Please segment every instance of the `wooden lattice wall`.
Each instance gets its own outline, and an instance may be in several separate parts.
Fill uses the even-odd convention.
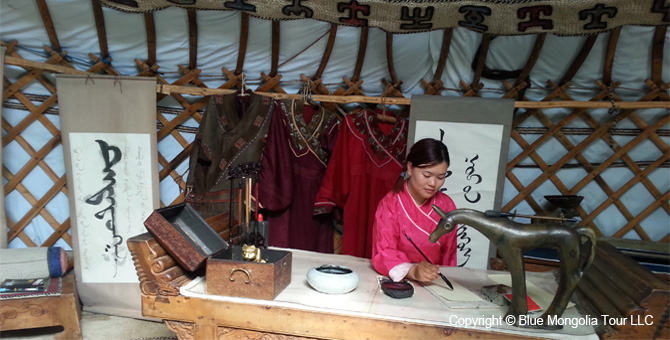
[[[584,224],[592,227],[599,236],[604,234],[594,220],[600,214],[613,206],[627,221],[611,236],[619,238],[632,231],[645,241],[670,242],[670,232],[653,241],[639,223],[658,210],[670,217],[669,190],[659,187],[646,176],[659,169],[668,175],[670,149],[667,141],[670,106],[669,85],[661,79],[664,42],[667,26],[656,28],[652,50],[652,78],[645,81],[646,93],[636,102],[624,102],[617,93],[618,84],[611,79],[616,44],[620,28],[611,33],[601,79],[594,83],[597,93],[588,101],[576,101],[568,95],[572,79],[588,55],[596,36],[587,38],[580,52],[560,79],[546,81],[551,92],[540,100],[530,101],[524,95],[529,86],[528,77],[542,49],[545,35],[537,35],[535,46],[515,82],[502,82],[508,90],[501,97],[517,99],[511,139],[523,150],[508,163],[506,177],[517,193],[503,203],[503,211],[514,211],[520,204],[526,204],[536,213],[542,213],[545,208],[538,203],[537,194],[549,183],[561,194],[577,194],[588,186],[602,191],[605,197],[594,210],[578,209]],[[11,171],[3,164],[2,173],[7,182],[4,187],[6,196],[15,191],[33,206],[20,220],[8,220],[8,241],[18,238],[29,247],[52,245],[61,238],[71,246],[70,219],[60,222],[46,209],[47,204],[59,194],[68,195],[65,174],[58,174],[44,159],[61,145],[61,133],[47,116],[57,114],[58,95],[52,73],[119,75],[109,62],[102,12],[98,2],[92,0],[99,38],[101,55],[90,54],[93,67],[80,71],[65,59],[67,51],[62,51],[44,0],[36,0],[52,44],[44,49],[50,56],[41,62],[25,60],[18,50],[16,41],[1,43],[7,48],[5,67],[18,68],[23,74],[15,79],[4,78],[3,106],[30,112],[19,122],[12,124],[2,117],[2,146],[17,143],[31,158],[17,171]],[[164,206],[180,203],[184,198],[185,183],[180,170],[188,159],[195,129],[183,124],[190,119],[201,120],[208,93],[225,93],[242,87],[244,79],[242,71],[248,31],[248,17],[243,15],[238,62],[234,70],[222,69],[223,74],[229,80],[217,89],[209,89],[199,77],[200,71],[196,66],[197,31],[195,11],[189,10],[190,44],[190,65],[179,67],[183,75],[171,84],[157,73],[159,66],[156,62],[156,39],[152,13],[144,14],[146,25],[149,51],[147,61],[136,60],[140,76],[157,77],[158,102],[167,96],[172,96],[181,107],[177,110],[157,106],[158,141],[173,137],[181,148],[174,156],[166,157],[159,153],[160,181],[171,180],[182,192],[172,200],[160,202]],[[405,105],[411,103],[400,91],[401,80],[395,74],[391,50],[386,52],[390,79],[382,81],[385,90],[381,97],[366,97],[362,90],[360,75],[365,54],[360,52],[352,77],[344,77],[342,86],[331,92],[320,81],[332,50],[337,27],[333,25],[320,66],[313,76],[303,76],[302,80],[310,89],[314,100],[330,105],[353,102],[396,104]],[[282,87],[281,74],[277,73],[279,22],[273,22],[272,60],[269,74],[261,73],[261,83],[255,91],[282,98],[290,97]],[[484,84],[479,82],[486,72],[484,65],[491,36],[484,34],[478,55],[474,78],[469,82],[461,81],[462,96],[479,96]],[[452,30],[446,29],[439,61],[432,82],[422,81],[426,94],[439,95],[444,88],[440,79],[448,57]],[[621,199],[631,188],[642,184],[651,197],[650,204],[641,211],[631,211]],[[24,186],[28,175],[39,167],[54,183],[39,199]],[[52,236],[38,244],[23,231],[36,216],[43,218],[53,229]],[[30,124],[41,124],[51,136],[37,151],[21,134]],[[607,168],[626,167],[634,175],[623,185],[610,183],[602,174]],[[594,163],[585,156],[585,151],[595,143],[608,144],[612,154],[604,162]],[[660,156],[653,160],[635,160],[630,151],[647,140],[657,149]],[[550,141],[564,147],[559,159],[544,160],[539,150]],[[582,168],[583,177],[576,181],[573,177],[568,185],[558,171],[571,167]],[[514,171],[523,168],[539,169],[539,174],[529,183],[522,183]],[[24,90],[27,85],[41,85],[51,94],[44,96],[31,95]],[[367,28],[362,28],[360,50],[365,51]],[[567,113],[563,115],[550,115],[546,111],[562,107]],[[531,127],[524,123],[531,119],[541,122],[543,128]],[[618,128],[623,122],[632,123],[636,128]],[[187,99],[182,94],[199,95],[197,100]],[[387,36],[387,47],[392,47],[393,35]],[[569,127],[579,120],[584,128]],[[625,143],[615,136],[631,136]],[[611,115],[594,114],[608,109]],[[660,109],[665,113],[646,114]]]

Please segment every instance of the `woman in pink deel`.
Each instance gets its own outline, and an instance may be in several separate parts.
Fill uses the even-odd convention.
[[[405,171],[396,183],[394,190],[385,195],[378,205],[373,230],[372,253],[372,263],[377,271],[395,281],[406,279],[427,282],[437,279],[439,274],[439,266],[455,266],[457,261],[456,248],[456,233],[446,234],[435,243],[429,242],[429,236],[441,218],[432,209],[433,204],[448,212],[457,208],[450,197],[440,191],[446,177],[450,161],[447,147],[439,140],[428,138],[419,141],[413,145],[406,159]],[[409,237],[433,264],[427,262],[407,238]]]

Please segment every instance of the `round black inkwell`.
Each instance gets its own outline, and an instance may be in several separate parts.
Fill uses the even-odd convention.
[[[341,294],[350,292],[356,288],[359,282],[359,275],[351,269],[346,267],[330,264],[325,264],[320,266],[312,268],[307,274],[307,281],[316,290],[324,293],[333,294]]]
[[[339,275],[352,273],[353,272],[350,268],[334,265],[322,265],[318,267],[316,267],[316,270],[323,273],[332,274],[339,274]]]
[[[397,282],[391,280],[387,278],[380,281],[380,285],[383,292],[390,297],[399,299],[411,297],[413,295],[414,291],[413,285],[409,281],[405,280]]]

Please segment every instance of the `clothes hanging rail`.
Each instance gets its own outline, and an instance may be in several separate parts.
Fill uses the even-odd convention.
[[[642,109],[661,108],[670,109],[670,101],[649,101],[615,102],[569,101],[515,101],[514,108],[538,109],[555,108],[582,108],[589,109],[593,108]],[[344,103],[372,103],[394,105],[411,105],[411,98],[356,96],[317,95],[313,93],[312,100],[319,102]],[[174,93],[204,96],[211,95],[233,93],[237,90],[223,89],[214,89],[189,86],[162,84],[157,84],[157,93],[168,95]],[[88,75],[93,73],[82,71],[69,67],[32,61],[10,56],[5,56],[5,64],[18,66],[35,68],[59,73]],[[259,94],[279,99],[304,99],[304,94],[289,94],[265,92],[255,92]]]
[[[670,102],[664,101],[605,102],[580,101],[515,101],[514,108],[538,109],[555,108],[603,108],[608,109],[614,107],[618,109],[639,109],[662,108],[670,109]],[[384,97],[362,96],[351,95],[345,96],[312,94],[311,99],[316,102],[344,103],[371,103],[393,105],[411,105],[411,98]],[[203,88],[191,86],[185,86],[162,84],[157,84],[157,92],[168,95],[174,93],[204,96],[210,95],[235,93],[238,90],[224,89],[217,89]],[[277,99],[304,99],[304,94],[289,94],[269,92],[254,92],[257,94],[271,97]]]

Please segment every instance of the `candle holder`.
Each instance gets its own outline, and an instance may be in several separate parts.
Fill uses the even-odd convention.
[[[583,196],[573,195],[548,195],[543,197],[554,206],[556,211],[558,208],[558,216],[566,218],[571,218],[579,216],[579,213],[575,210],[580,204],[584,198]]]
[[[230,219],[229,225],[233,226],[233,215],[235,215],[233,208],[233,202],[237,200],[237,216],[239,224],[230,228],[229,237],[229,243],[233,245],[233,229],[237,228],[238,244],[244,244],[249,243],[259,247],[260,238],[257,235],[257,218],[258,210],[257,201],[258,191],[257,187],[258,177],[261,167],[259,162],[249,162],[230,167],[227,179],[231,181],[230,200]]]

